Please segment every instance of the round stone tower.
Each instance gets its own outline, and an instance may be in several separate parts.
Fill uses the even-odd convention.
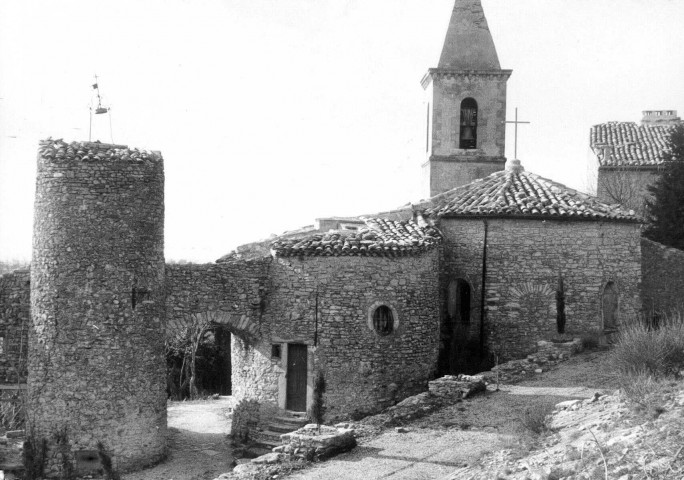
[[[95,142],[71,143],[50,139],[40,143],[38,159],[31,280],[31,308],[32,326],[29,337],[27,434],[38,448],[46,440],[45,474],[50,477],[59,476],[64,469],[73,468],[75,473],[85,473],[102,468],[96,451],[103,448],[117,470],[126,471],[144,467],[163,458],[166,448],[166,369],[164,351],[165,304],[163,235],[164,231],[164,184],[163,161],[159,152],[148,152]]]

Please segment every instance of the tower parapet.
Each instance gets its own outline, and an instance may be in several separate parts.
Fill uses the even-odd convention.
[[[28,410],[28,431],[38,441],[46,440],[48,448],[46,476],[56,477],[68,462],[84,474],[91,465],[87,459],[97,458],[97,446],[100,441],[120,471],[137,469],[161,460],[166,452],[166,367],[164,353],[165,298],[164,285],[164,174],[161,154],[130,149],[124,146],[85,142],[66,143],[60,140],[41,141],[38,158],[31,279],[31,328],[29,337]]]

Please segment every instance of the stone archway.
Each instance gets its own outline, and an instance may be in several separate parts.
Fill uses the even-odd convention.
[[[246,345],[254,345],[258,343],[260,326],[246,314],[227,312],[219,310],[207,310],[177,316],[168,322],[167,329],[167,392],[172,399],[185,399],[189,396],[217,394],[222,395],[229,395],[233,393],[232,359],[233,355],[233,337],[237,337]]]

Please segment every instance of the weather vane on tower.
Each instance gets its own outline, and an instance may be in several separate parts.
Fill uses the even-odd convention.
[[[95,73],[94,77],[96,82],[92,84],[92,89],[95,90],[97,98],[97,105],[94,112],[97,115],[105,114],[109,114],[110,139],[113,144],[112,124],[110,108],[102,106],[102,98],[99,86],[98,77]],[[90,110],[89,133],[88,141],[92,141],[92,131],[93,109],[92,100],[89,110]]]

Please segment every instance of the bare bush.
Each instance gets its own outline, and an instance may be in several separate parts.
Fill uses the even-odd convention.
[[[674,314],[660,320],[657,328],[638,319],[622,326],[617,344],[611,355],[611,360],[618,373],[636,378],[645,375],[649,375],[658,378],[670,376],[678,377],[684,369],[684,319],[681,314]]]

